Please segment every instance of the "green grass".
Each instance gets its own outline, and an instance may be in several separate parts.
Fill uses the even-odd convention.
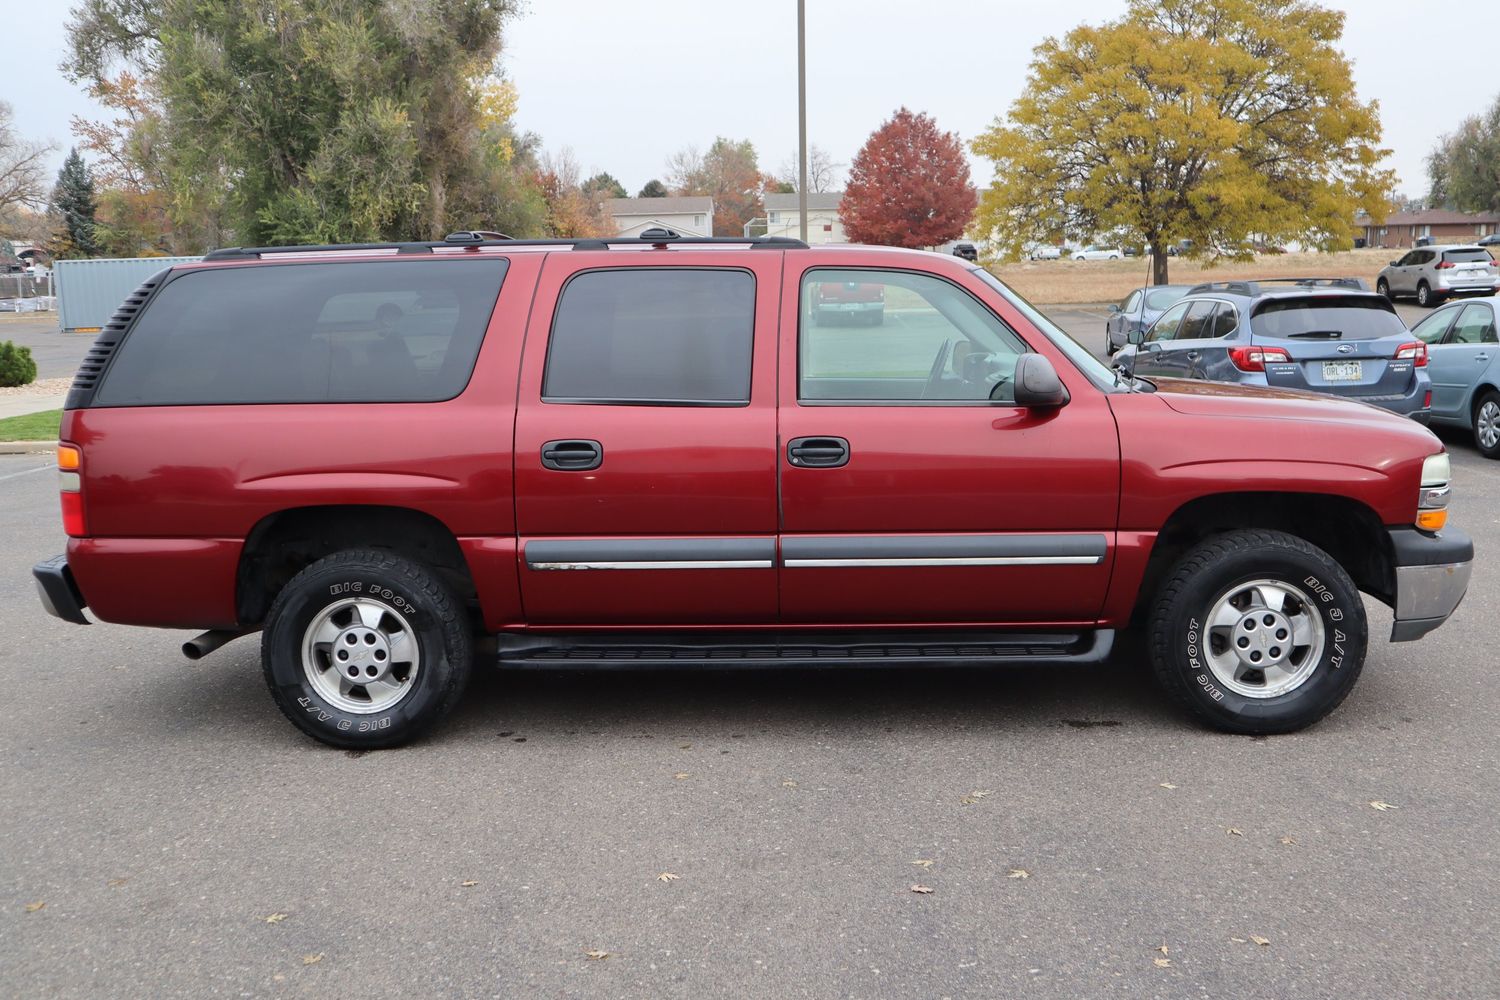
[[[0,442],[29,441],[48,441],[57,439],[63,410],[52,410],[43,412],[2,419],[0,419]]]

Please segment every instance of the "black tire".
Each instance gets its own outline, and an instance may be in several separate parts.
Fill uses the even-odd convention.
[[[1369,628],[1360,594],[1342,567],[1325,552],[1301,538],[1271,530],[1238,530],[1209,538],[1183,556],[1169,572],[1155,597],[1146,635],[1151,663],[1161,686],[1193,715],[1213,728],[1240,734],[1288,733],[1307,727],[1331,713],[1348,695],[1363,668]],[[1208,639],[1204,624],[1215,602],[1238,585],[1263,580],[1283,582],[1309,597],[1304,610],[1322,624],[1323,648],[1300,685],[1273,697],[1250,697],[1227,688],[1208,665]]]
[[[278,594],[268,614],[262,639],[262,667],[274,702],[294,725],[314,738],[337,748],[374,749],[401,745],[425,732],[450,712],[465,689],[472,667],[470,627],[463,606],[433,574],[416,562],[386,551],[349,549],[316,561],[292,579]],[[375,713],[342,710],[314,685],[303,665],[303,639],[312,621],[330,607],[354,596],[382,602],[403,617],[416,641],[420,656],[408,688],[394,704]]]
[[[1494,407],[1500,410],[1500,393],[1492,389],[1483,394],[1474,405],[1472,422],[1476,447],[1483,456],[1490,459],[1500,459],[1500,438],[1496,438],[1488,447],[1481,438],[1480,422],[1481,413],[1485,413],[1487,407]]]
[[[1426,281],[1420,281],[1417,287],[1416,301],[1418,305],[1425,308],[1433,308],[1436,304],[1431,293],[1430,287]]]
[[[1389,301],[1394,302],[1395,298],[1390,289],[1388,281],[1383,278],[1378,279],[1376,289],[1377,293],[1387,298]]]

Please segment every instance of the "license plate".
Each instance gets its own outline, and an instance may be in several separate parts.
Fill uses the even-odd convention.
[[[1362,379],[1362,363],[1358,361],[1323,362],[1323,379],[1328,382],[1341,381],[1358,381]]]

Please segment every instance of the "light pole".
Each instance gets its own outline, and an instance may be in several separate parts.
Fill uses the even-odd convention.
[[[805,243],[808,239],[807,194],[808,181],[807,172],[806,82],[805,35],[805,0],[797,0],[798,87],[799,147],[798,155],[799,167],[798,199],[800,239]]]

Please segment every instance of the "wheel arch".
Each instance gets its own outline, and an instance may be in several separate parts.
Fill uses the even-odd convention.
[[[1154,541],[1138,593],[1132,621],[1140,622],[1163,579],[1182,555],[1205,538],[1231,530],[1253,528],[1284,531],[1323,549],[1343,567],[1359,589],[1388,604],[1393,604],[1395,592],[1394,550],[1388,533],[1374,509],[1355,499],[1333,494],[1297,492],[1224,492],[1197,497],[1182,504],[1165,520]]]
[[[263,623],[277,592],[297,573],[319,559],[345,549],[387,549],[429,566],[461,601],[473,601],[477,595],[473,576],[454,533],[438,518],[415,509],[380,505],[315,505],[280,510],[264,517],[249,531],[240,555],[236,576],[236,612],[239,623],[247,628]]]

